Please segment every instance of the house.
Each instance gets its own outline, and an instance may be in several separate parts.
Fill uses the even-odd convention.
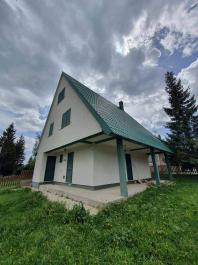
[[[32,184],[35,187],[43,183],[49,182],[63,183],[84,188],[97,189],[114,185],[120,184],[121,196],[128,196],[127,185],[127,181],[146,179],[151,178],[148,158],[148,154],[151,154],[154,167],[154,171],[157,184],[161,184],[157,165],[155,157],[155,153],[164,153],[166,157],[167,165],[169,169],[168,156],[172,151],[166,144],[154,136],[128,114],[124,110],[123,101],[117,106],[79,82],[70,76],[63,72],[60,78],[49,113],[42,133],[40,143],[38,149]]]

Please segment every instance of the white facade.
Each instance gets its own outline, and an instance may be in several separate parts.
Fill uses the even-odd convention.
[[[116,150],[116,146],[113,147],[105,145],[94,145],[77,148],[68,149],[68,152],[74,152],[74,154],[72,184],[76,185],[92,187],[102,186],[106,185],[119,183],[119,174],[117,154]],[[151,177],[147,154],[139,152],[132,152],[131,157],[133,180],[147,179]],[[66,183],[67,157],[67,152],[63,152],[56,153],[56,163],[54,177],[54,182]],[[63,160],[64,161],[60,162],[60,157],[61,153],[63,156]]]
[[[93,135],[97,135],[102,132],[101,127],[92,114],[81,100],[74,90],[64,78],[61,78],[58,85],[46,123],[42,135],[38,151],[33,178],[33,183],[43,183],[46,169],[47,156],[56,156],[56,161],[54,175],[54,181],[57,182],[66,183],[66,177],[68,154],[70,152],[74,152],[73,167],[72,180],[72,184],[93,187],[97,187],[112,184],[119,183],[119,171],[116,144],[115,140],[112,144],[104,143],[95,144],[95,143],[86,142],[79,144],[75,144],[78,140],[86,138]],[[141,151],[133,152],[127,151],[131,156],[133,180],[151,178],[147,154]],[[66,112],[69,109],[71,109],[71,121],[69,125],[62,129],[61,128],[62,114]],[[58,96],[64,87],[65,89],[65,97],[58,105]],[[53,132],[51,136],[49,136],[50,123],[54,123]],[[63,159],[60,163],[60,155],[63,155]],[[71,146],[67,145],[73,143]]]
[[[101,127],[75,92],[64,78],[61,78],[53,100],[51,108],[44,128],[39,147],[33,177],[33,181],[38,182],[43,182],[44,178],[46,163],[46,159],[47,155],[44,153],[55,148],[60,147],[67,144],[78,140],[91,135],[101,132]],[[62,114],[71,108],[71,121],[70,125],[66,126],[65,128],[61,129]],[[58,104],[58,95],[64,87],[65,89],[65,96],[63,100]],[[51,123],[54,123],[53,133],[52,136],[48,136]]]

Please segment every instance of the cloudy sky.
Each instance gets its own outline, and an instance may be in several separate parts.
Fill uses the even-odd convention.
[[[164,75],[166,71],[174,71],[177,76],[181,78],[185,86],[190,85],[192,91],[198,98],[198,0],[141,0],[137,1],[133,0],[72,0],[0,0],[0,134],[13,120],[19,134],[24,134],[26,141],[26,156],[29,157],[36,133],[41,131],[61,72],[64,71],[87,85],[113,102],[118,102],[121,98],[125,103],[125,110],[150,130],[155,133],[165,134],[164,125],[167,119],[162,107],[167,104],[167,97],[164,91]]]

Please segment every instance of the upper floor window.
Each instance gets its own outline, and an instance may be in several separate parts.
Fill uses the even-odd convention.
[[[54,122],[50,124],[49,133],[48,137],[49,135],[50,137],[53,133]]]
[[[65,88],[63,88],[59,94],[58,97],[58,104],[64,99],[65,93]]]
[[[71,109],[67,110],[64,114],[63,112],[62,119],[62,123],[61,128],[63,128],[69,125],[70,123]]]

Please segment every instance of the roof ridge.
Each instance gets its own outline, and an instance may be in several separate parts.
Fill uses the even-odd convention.
[[[115,106],[119,109],[119,106],[118,106],[112,102],[107,99],[103,96],[91,89],[87,86],[76,79],[67,74],[67,73],[64,72],[62,73],[71,79],[73,79],[73,80],[81,85],[82,85],[90,91],[96,95],[107,101]]]

